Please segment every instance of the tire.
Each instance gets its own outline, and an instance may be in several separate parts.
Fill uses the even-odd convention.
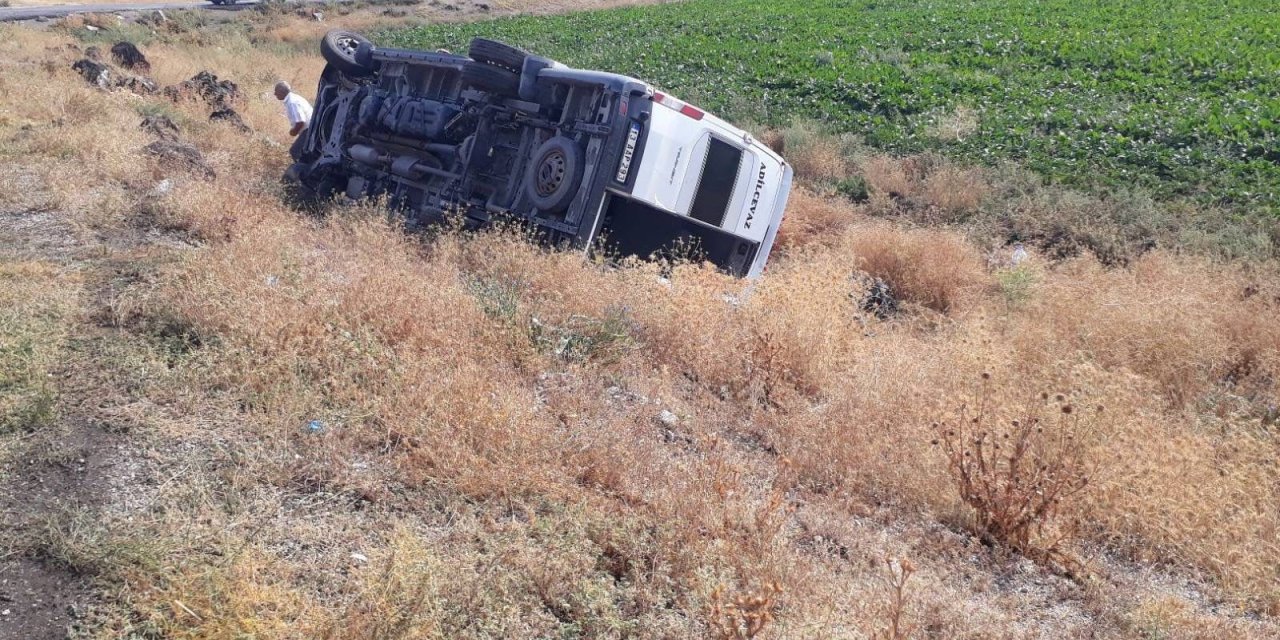
[[[548,213],[556,213],[565,210],[574,198],[581,184],[585,170],[582,151],[574,141],[564,136],[556,136],[543,143],[535,153],[524,178],[524,193],[538,210]]]
[[[522,50],[497,41],[481,38],[475,38],[470,42],[469,57],[478,62],[499,67],[518,74],[522,71],[525,60],[528,54]]]
[[[486,92],[507,96],[515,96],[518,92],[520,77],[517,73],[485,63],[477,62],[470,62],[463,68],[462,77],[463,84]]]
[[[358,77],[370,75],[374,71],[373,67],[360,62],[361,57],[368,60],[367,56],[357,54],[362,45],[373,46],[367,39],[354,32],[342,30],[330,30],[322,37],[320,46],[322,57],[331,65],[343,73]]]

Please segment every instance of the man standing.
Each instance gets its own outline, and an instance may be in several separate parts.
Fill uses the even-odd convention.
[[[290,136],[297,137],[307,126],[312,115],[313,109],[310,103],[303,97],[291,91],[290,85],[284,81],[280,81],[275,85],[274,92],[275,96],[284,103],[285,114],[291,125],[289,132]]]

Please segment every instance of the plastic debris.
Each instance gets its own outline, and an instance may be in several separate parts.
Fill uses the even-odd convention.
[[[1027,251],[1022,243],[1016,243],[1010,259],[1011,265],[1016,267],[1023,262],[1028,259],[1029,255]]]

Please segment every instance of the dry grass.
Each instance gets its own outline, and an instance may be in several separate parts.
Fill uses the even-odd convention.
[[[7,459],[15,440],[45,427],[55,419],[56,387],[49,378],[56,367],[74,318],[76,289],[73,276],[60,271],[57,265],[44,262],[15,260],[0,262],[0,459]],[[4,232],[0,232],[0,246],[7,244]],[[71,281],[54,287],[61,277]]]
[[[882,156],[868,156],[861,161],[860,169],[872,193],[872,212],[882,215],[896,213],[895,208],[902,206],[912,210],[916,220],[932,224],[960,222],[977,211],[984,201],[989,190],[987,180],[982,171],[974,168],[960,168],[941,158],[928,156],[900,159]]]
[[[857,269],[887,282],[895,294],[902,299],[937,311],[946,312],[991,286],[991,277],[984,267],[981,256],[957,234],[940,230],[923,229],[906,231],[887,225],[864,224],[849,230],[846,248]]]
[[[844,231],[851,225],[860,220],[847,204],[829,196],[821,196],[807,189],[797,189],[792,194],[786,214],[786,226],[781,226],[775,243],[779,251],[788,251],[837,242],[844,236]]]
[[[861,204],[853,210],[868,215],[934,227],[945,226],[964,231],[971,241],[990,250],[1017,242],[1035,247],[1051,258],[1062,259],[1089,253],[1108,266],[1123,265],[1154,249],[1192,253],[1220,259],[1274,260],[1280,256],[1280,222],[1266,217],[1239,217],[1212,210],[1196,210],[1174,203],[1159,203],[1139,191],[1120,190],[1096,196],[1045,184],[1040,176],[1012,165],[984,168],[962,166],[934,153],[894,158],[868,149],[852,136],[833,134],[816,122],[801,122],[786,128],[765,130],[759,135],[769,144],[784,149],[799,179],[814,195]],[[850,209],[810,200],[794,209],[792,234],[812,235],[814,241],[823,242],[832,223],[841,218],[836,209],[849,213]]]
[[[823,129],[821,125],[809,122],[801,122],[769,135],[762,139],[773,142],[775,147],[781,147],[797,175],[803,179],[819,182],[833,182],[847,176],[850,172],[849,154],[853,146],[852,141],[841,138]]]
[[[970,107],[962,105],[940,117],[929,127],[927,134],[943,142],[955,142],[960,141],[977,131],[980,125],[979,113]]]
[[[844,142],[786,140],[787,151],[819,183],[861,172],[873,201],[859,206],[801,189],[767,276],[750,287],[702,265],[604,267],[530,245],[517,232],[409,236],[371,207],[310,219],[280,205],[275,180],[283,165],[284,119],[266,92],[279,75],[304,82],[319,71],[318,59],[267,47],[255,58],[178,39],[145,48],[162,84],[207,68],[242,85],[249,135],[209,121],[201,105],[90,89],[70,71],[66,37],[2,26],[0,82],[29,89],[1,97],[5,185],[38,183],[74,229],[140,243],[166,259],[159,275],[131,278],[97,303],[113,331],[154,344],[154,358],[128,368],[164,371],[127,387],[133,401],[110,407],[150,452],[155,482],[131,484],[101,523],[165,541],[167,561],[103,567],[110,596],[96,623],[97,637],[708,637],[863,637],[876,632],[915,637],[1275,637],[1280,518],[1274,430],[1280,366],[1280,281],[1274,264],[1228,265],[1157,252],[1112,269],[1090,257],[1030,263],[1036,271],[1010,306],[980,248],[957,231],[899,226],[867,214],[955,220],[988,205],[991,175],[931,160],[849,156]],[[1077,583],[1021,561],[1013,549],[979,543],[980,523],[960,495],[928,424],[966,403],[983,371],[993,376],[992,415],[1015,415],[1028,397],[1060,393],[1076,406],[1105,406],[1079,456],[1092,473],[1089,491],[1059,506],[1060,521],[1084,522],[1063,546],[1086,567]],[[140,114],[158,110],[170,114],[219,174],[207,181],[146,160]],[[905,304],[898,315],[879,321],[858,308],[865,274],[884,280]],[[303,20],[283,15],[264,38],[287,42]],[[911,557],[886,584],[881,562],[886,557]],[[167,196],[146,195],[165,177],[176,185]]]

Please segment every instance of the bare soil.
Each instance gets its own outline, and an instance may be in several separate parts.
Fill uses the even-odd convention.
[[[115,460],[116,449],[112,437],[82,421],[76,421],[62,442],[45,444],[47,448],[65,447],[66,461],[39,460],[39,453],[7,470],[0,492],[0,509],[7,526],[20,530],[38,529],[56,514],[69,511],[91,514],[100,507]],[[0,562],[0,605],[6,613],[0,616],[0,638],[27,639],[63,638],[93,597],[92,577],[62,566],[49,559],[24,555],[9,555]]]
[[[93,514],[101,506],[112,483],[110,477],[117,453],[116,437],[97,428],[82,409],[93,406],[92,398],[80,397],[75,384],[77,368],[87,363],[68,362],[64,370],[54,373],[61,395],[57,412],[67,414],[51,429],[32,432],[20,447],[25,450],[0,470],[0,518],[5,523],[0,535],[28,538],[61,513]],[[70,626],[92,598],[91,577],[20,548],[24,540],[16,540],[16,546],[0,558],[0,638],[35,640],[66,637]],[[79,269],[89,265],[74,258],[76,251],[85,249],[65,222],[67,217],[52,211],[24,211],[0,215],[4,230],[0,235],[0,258],[51,261]]]

